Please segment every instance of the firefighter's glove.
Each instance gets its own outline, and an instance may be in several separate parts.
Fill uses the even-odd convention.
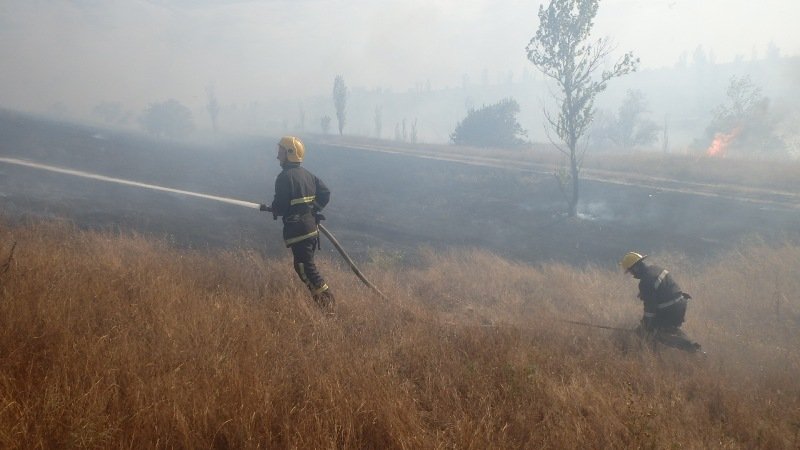
[[[263,211],[272,212],[272,208],[264,204],[260,204],[259,209],[261,211]]]
[[[318,212],[315,212],[314,215],[316,223],[319,224],[321,221],[326,220],[325,216],[322,214]]]

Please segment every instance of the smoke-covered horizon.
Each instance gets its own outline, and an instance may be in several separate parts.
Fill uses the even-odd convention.
[[[479,86],[507,84],[540,75],[526,59],[524,48],[538,27],[537,9],[542,2],[473,0],[469,1],[296,1],[179,0],[45,1],[4,0],[0,5],[0,107],[36,112],[57,112],[70,118],[89,118],[96,104],[114,102],[136,114],[149,104],[173,98],[188,106],[196,116],[204,114],[209,88],[227,113],[235,109],[282,108],[291,112],[249,117],[253,122],[293,126],[301,113],[309,123],[317,122],[321,113],[313,107],[313,97],[329,97],[334,76],[342,74],[351,90],[393,92],[438,91],[470,85]],[[612,58],[630,50],[642,59],[642,70],[676,66],[699,55],[710,62],[748,61],[800,54],[800,32],[791,19],[800,16],[800,3],[774,0],[757,4],[743,0],[698,2],[674,0],[639,2],[624,0],[602,0],[592,37],[610,37],[616,46]],[[440,142],[458,118],[456,113],[445,124],[427,127],[422,134]],[[417,111],[387,111],[386,134],[403,118],[413,120]],[[465,101],[479,105],[484,101],[475,94],[459,99],[452,109],[462,114]],[[368,105],[360,127],[368,130],[374,105]],[[199,128],[209,129],[208,117],[195,117]],[[515,94],[495,89],[492,95],[502,97]],[[534,110],[538,105],[523,106],[523,115]],[[530,119],[527,127],[538,126],[536,117]]]

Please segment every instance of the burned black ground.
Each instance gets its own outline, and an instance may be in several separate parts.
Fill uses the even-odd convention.
[[[417,248],[477,247],[490,250],[506,257],[531,263],[559,261],[577,265],[611,265],[629,248],[648,253],[678,253],[700,262],[740,244],[742,240],[793,241],[800,240],[800,209],[595,181],[583,181],[579,220],[563,216],[564,203],[553,176],[534,172],[484,167],[326,145],[309,136],[306,166],[327,182],[333,193],[326,224],[361,262],[385,253],[412,262]],[[270,201],[274,177],[280,171],[274,156],[274,137],[213,138],[192,144],[157,140],[137,134],[48,121],[10,112],[0,112],[0,157],[10,157],[175,188],[256,202]],[[255,248],[270,254],[284,254],[279,225],[269,215],[238,206],[90,180],[0,163],[0,215],[13,222],[60,216],[88,228],[131,230],[166,237],[181,246]],[[323,246],[323,251],[332,252],[331,246]]]

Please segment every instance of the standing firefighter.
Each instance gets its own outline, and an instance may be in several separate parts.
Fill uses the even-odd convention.
[[[318,224],[324,217],[319,213],[330,201],[330,191],[320,179],[301,166],[305,152],[304,146],[300,139],[292,136],[284,136],[278,143],[278,159],[283,170],[276,178],[274,199],[271,206],[261,205],[261,210],[273,212],[273,218],[282,217],[284,243],[292,250],[294,269],[309,289],[315,302],[323,309],[332,309],[335,301],[332,293],[320,274],[314,261],[314,254],[319,245],[319,233]]]
[[[643,261],[647,256],[634,252],[627,252],[620,262],[621,267],[639,281],[639,292],[638,297],[643,301],[644,311],[639,330],[645,336],[665,345],[690,352],[696,352],[700,350],[700,345],[692,341],[688,337],[680,328],[684,320],[687,304],[691,296],[683,292],[667,270],[655,265],[649,265]]]

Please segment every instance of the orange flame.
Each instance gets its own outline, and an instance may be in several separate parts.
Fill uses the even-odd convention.
[[[731,143],[738,135],[740,132],[741,128],[737,127],[729,133],[716,133],[712,142],[706,152],[707,156],[716,157],[724,157],[728,147]]]

